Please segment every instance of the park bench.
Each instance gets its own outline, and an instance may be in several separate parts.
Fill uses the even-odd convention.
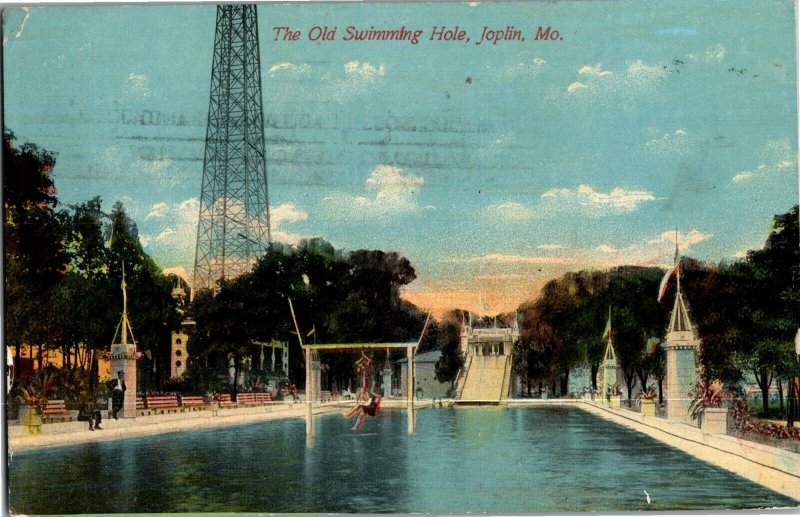
[[[144,398],[140,397],[136,397],[136,407],[137,411],[144,410],[145,408],[145,402]],[[111,404],[110,400],[109,402],[109,406]]]
[[[46,423],[51,423],[57,421],[71,421],[72,419],[69,412],[66,407],[66,404],[64,400],[49,400],[43,410],[42,415]]]
[[[270,403],[272,400],[271,394],[268,392],[256,392],[258,393],[254,393],[255,398],[255,402],[259,404],[263,404]]]
[[[152,410],[161,410],[161,413],[173,411],[177,411],[180,407],[177,396],[176,395],[156,396],[148,396],[145,397],[146,408]]]
[[[320,393],[320,401],[323,402],[329,402],[333,400],[332,396],[331,391],[327,390],[322,390]]]
[[[205,409],[206,404],[204,398],[201,396],[181,396],[180,401],[182,407],[187,408],[191,410],[199,409]]]
[[[220,394],[218,402],[220,407],[233,407],[234,404],[231,398],[231,394]]]
[[[239,393],[236,400],[237,404],[246,405],[253,405],[257,404],[256,397],[256,393]]]

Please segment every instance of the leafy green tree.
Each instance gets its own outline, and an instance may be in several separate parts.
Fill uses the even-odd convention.
[[[59,331],[54,326],[54,308],[50,302],[54,290],[63,277],[68,259],[63,242],[65,214],[56,210],[58,202],[51,175],[55,162],[55,155],[28,142],[17,147],[13,133],[4,130],[3,141],[3,196],[5,269],[4,273],[5,295],[5,327],[7,343],[14,346],[18,357],[22,343],[36,344],[40,347]]]
[[[549,377],[559,380],[562,393],[566,393],[570,370],[583,361],[592,363],[595,376],[604,350],[600,335],[605,324],[606,296],[608,277],[606,273],[594,271],[583,271],[575,273],[567,273],[563,277],[548,282],[543,288],[539,299],[534,302],[520,306],[523,322],[521,339],[523,347],[536,353],[536,361],[531,361],[531,354],[517,354],[515,361],[525,361],[530,365],[537,364],[545,357],[551,362],[547,365]],[[525,370],[518,366],[517,371]]]
[[[614,345],[626,385],[628,398],[632,398],[632,391],[637,379],[645,386],[651,373],[652,363],[647,359],[646,344],[653,337],[660,339],[664,336],[668,312],[665,304],[658,304],[656,295],[663,273],[659,268],[646,268],[630,266],[623,266],[612,271],[609,287],[609,300],[614,309]]]
[[[435,374],[438,381],[443,383],[454,382],[459,372],[464,366],[464,355],[461,350],[461,324],[460,319],[461,311],[451,310],[444,317],[438,326],[438,333],[437,348],[441,351],[441,355],[435,366]]]
[[[121,286],[123,275],[123,266],[128,295],[128,310],[140,351],[150,356],[154,368],[142,371],[155,371],[155,378],[148,379],[144,375],[145,387],[153,387],[168,379],[171,332],[180,327],[180,315],[178,311],[177,301],[172,295],[172,290],[178,279],[173,276],[165,276],[150,256],[144,251],[140,242],[135,222],[129,218],[121,202],[116,202],[113,207],[110,216],[110,224],[107,231],[109,242],[108,275],[109,289],[114,296],[110,299],[118,301],[112,306],[116,311],[118,317],[122,302]]]
[[[342,256],[323,240],[302,242],[295,251],[274,245],[258,262],[252,271],[226,283],[225,291],[229,301],[223,312],[212,295],[195,296],[194,308],[197,324],[194,354],[206,361],[214,355],[209,367],[227,361],[225,354],[247,356],[257,353],[252,341],[288,340],[290,346],[290,370],[295,381],[302,385],[304,377],[304,361],[289,313],[288,300],[292,301],[301,332],[306,333],[314,329],[314,336],[303,336],[306,341],[313,339],[332,343],[417,341],[427,316],[414,306],[400,298],[400,289],[415,278],[414,270],[409,261],[395,253],[361,250]],[[328,366],[330,379],[339,386],[347,386],[355,373],[355,357],[351,354],[329,352],[323,359]],[[436,339],[436,332],[428,332],[424,346],[432,347]],[[377,365],[385,360],[385,352],[373,352],[373,363]],[[234,299],[239,305],[235,311],[230,305]],[[234,325],[242,329],[238,334],[233,332]]]

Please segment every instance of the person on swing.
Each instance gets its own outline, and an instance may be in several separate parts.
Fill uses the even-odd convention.
[[[357,369],[361,371],[362,382],[356,399],[357,405],[345,414],[348,419],[358,414],[360,418],[352,428],[354,431],[358,431],[364,424],[368,416],[375,416],[380,410],[381,395],[373,393],[368,399],[367,392],[367,379],[366,375],[371,362],[371,360],[363,350],[361,353],[362,357],[356,362]]]
[[[375,416],[380,411],[381,395],[376,393],[372,393],[368,404],[360,403],[346,414],[347,419],[359,414],[358,422],[351,428],[355,431],[359,431],[366,421],[368,416]]]

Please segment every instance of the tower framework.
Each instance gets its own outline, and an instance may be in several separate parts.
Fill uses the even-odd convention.
[[[247,272],[270,244],[271,238],[264,133],[260,61],[256,5],[220,5],[217,11],[208,118],[194,268],[194,289],[214,288],[220,278],[233,278]]]

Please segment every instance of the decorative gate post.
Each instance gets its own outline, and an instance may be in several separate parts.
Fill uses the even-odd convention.
[[[116,378],[119,371],[124,372],[125,383],[126,387],[121,415],[124,418],[136,418],[137,370],[137,361],[139,356],[127,312],[127,297],[124,267],[123,263],[123,278],[121,284],[123,296],[123,311],[119,328],[121,338],[119,343],[115,343],[111,345],[112,378]],[[128,343],[129,333],[132,342]],[[116,341],[116,334],[112,341]]]
[[[680,265],[676,267],[677,279],[677,287],[675,300],[667,335],[667,401],[667,420],[675,422],[693,423],[689,410],[698,379],[697,370],[697,357],[700,345],[696,330],[691,322],[688,311],[682,295],[680,279]]]

